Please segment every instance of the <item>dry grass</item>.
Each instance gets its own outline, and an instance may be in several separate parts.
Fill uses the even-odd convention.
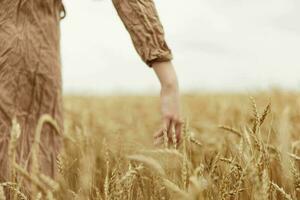
[[[183,140],[179,146],[171,145],[166,140],[160,149],[153,147],[152,142],[152,134],[160,126],[160,117],[157,97],[134,96],[112,97],[65,97],[65,148],[57,159],[60,173],[59,179],[55,181],[37,171],[38,163],[34,163],[33,174],[29,174],[15,163],[15,144],[20,132],[17,122],[13,121],[12,138],[9,152],[11,171],[11,182],[0,183],[0,199],[6,199],[4,195],[4,188],[10,188],[12,199],[27,199],[26,195],[22,193],[22,186],[14,182],[17,176],[21,176],[31,182],[33,186],[33,199],[59,199],[98,200],[146,199],[153,200],[160,199],[165,200],[172,199],[251,200],[300,199],[300,94],[285,92],[273,91],[248,95],[238,94],[216,94],[184,95],[183,100],[183,109],[187,120],[183,129]],[[39,128],[45,122],[51,123],[55,129],[56,124],[49,116],[45,116],[40,121]],[[38,129],[33,147],[35,153],[39,151],[38,147],[40,129]]]

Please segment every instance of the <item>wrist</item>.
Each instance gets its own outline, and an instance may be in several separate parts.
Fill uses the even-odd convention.
[[[162,90],[173,91],[179,90],[178,89],[178,82],[176,73],[174,68],[172,62],[168,61],[166,62],[154,62],[152,66],[158,77],[160,81],[161,87]]]
[[[168,91],[178,91],[179,87],[178,85],[178,81],[176,80],[169,80],[171,81],[162,82],[161,85],[161,90]]]

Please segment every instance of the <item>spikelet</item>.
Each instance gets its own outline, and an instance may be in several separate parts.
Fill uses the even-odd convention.
[[[204,146],[203,145],[200,141],[196,139],[194,135],[195,135],[194,132],[190,132],[189,141],[196,145],[196,146],[200,147]]]
[[[188,172],[188,163],[187,158],[188,157],[184,156],[181,170],[181,176],[183,188],[186,190],[187,188],[189,175]]]
[[[96,192],[96,199],[101,199],[102,200],[101,194],[99,188],[94,186],[93,186]]]
[[[55,200],[55,199],[52,192],[50,191],[48,191],[46,196],[46,200]]]
[[[220,158],[220,161],[222,161],[230,164],[240,171],[243,171],[243,168],[237,163],[233,161],[235,160],[224,158]]]
[[[260,118],[257,107],[254,97],[250,97],[252,108],[253,113],[254,117],[254,121],[252,129],[252,131],[255,135],[257,132],[257,130],[259,126]]]
[[[106,200],[110,199],[110,176],[109,171],[110,165],[109,156],[109,152],[107,144],[105,138],[103,141],[103,145],[105,149],[105,157],[106,169],[106,173],[104,185],[104,190],[105,198]]]
[[[138,167],[131,169],[129,169],[123,177],[118,180],[120,184],[121,183],[122,183],[126,181],[126,180],[131,178],[132,177],[137,175],[139,171],[140,171],[144,168],[143,165],[139,165]]]
[[[245,143],[246,142],[248,147],[249,147],[251,152],[253,152],[253,144],[248,130],[247,129],[247,128],[242,129],[245,130],[243,132],[244,134],[243,135],[245,139]]]
[[[9,165],[9,166],[13,166],[16,160],[16,149],[17,141],[20,136],[21,132],[21,129],[19,123],[18,123],[16,118],[13,118],[12,122],[11,135],[9,143],[8,151]],[[11,176],[10,179],[13,183],[14,182],[16,181],[16,173],[14,167],[9,167],[11,171],[10,176]]]
[[[174,149],[177,149],[177,139],[176,134],[175,127],[173,124],[171,127],[172,141]]]
[[[182,200],[183,199],[190,199],[190,195],[186,192],[180,189],[176,184],[171,181],[167,179],[163,179],[163,182],[166,187],[173,192],[174,192],[180,196]]]
[[[283,197],[287,200],[293,200],[290,194],[287,194],[284,189],[276,184],[277,183],[271,182],[271,184],[275,190],[276,189],[279,193],[280,192]]]
[[[289,156],[295,160],[300,161],[300,156],[298,156],[292,153],[288,153]]]
[[[189,170],[188,165],[187,148],[187,140],[190,138],[188,126],[188,122],[186,119],[183,125],[183,155],[182,162],[181,175],[182,187],[185,191],[187,189],[189,176],[188,171]]]
[[[63,175],[64,175],[65,171],[65,164],[62,156],[61,153],[59,153],[56,158],[56,162],[58,170],[59,173]]]
[[[144,164],[149,167],[153,169],[159,174],[163,176],[165,176],[165,171],[162,167],[159,162],[151,157],[149,157],[142,155],[131,155],[126,157],[128,158],[128,159],[132,161],[142,162]]]
[[[208,183],[206,179],[203,177],[202,176],[198,177],[198,175],[194,175],[190,177],[189,182],[190,180],[189,189],[188,187],[189,194],[195,198],[192,199],[197,199],[197,197],[201,197],[202,200],[203,198],[203,191],[208,188]]]
[[[54,191],[55,191],[59,190],[60,186],[59,183],[58,183],[54,180],[48,176],[44,175],[45,174],[40,173],[38,176],[41,181],[46,185],[48,186],[49,190]]]
[[[80,138],[75,136],[72,142],[66,141],[63,157],[58,156],[57,163],[59,170],[63,175],[57,183],[49,177],[45,176],[37,169],[35,173],[26,172],[27,163],[15,166],[15,146],[11,137],[8,163],[15,167],[8,170],[16,170],[17,180],[28,182],[37,187],[36,195],[30,195],[33,200],[73,199],[78,200],[84,199],[95,200],[155,199],[168,200],[184,200],[215,199],[219,200],[240,199],[247,200],[254,199],[259,200],[282,199],[299,199],[300,193],[300,178],[298,166],[300,159],[300,141],[297,134],[300,127],[297,123],[300,118],[299,112],[300,108],[294,105],[294,100],[275,102],[277,112],[270,126],[261,128],[267,121],[271,108],[270,104],[266,105],[262,113],[258,112],[255,100],[252,105],[255,121],[255,128],[242,123],[247,120],[245,109],[237,105],[231,105],[239,102],[229,102],[222,99],[216,104],[208,104],[201,114],[197,113],[196,106],[205,107],[205,103],[193,105],[194,101],[189,105],[196,109],[190,111],[194,118],[191,125],[195,125],[202,137],[200,141],[196,139],[186,123],[182,135],[182,146],[175,146],[175,135],[164,133],[164,144],[166,148],[145,150],[140,150],[150,146],[146,134],[138,138],[134,137],[129,138],[130,144],[123,140],[113,141],[115,132],[122,132],[122,137],[127,137],[131,131],[146,133],[153,128],[140,125],[135,126],[134,121],[129,117],[124,119],[111,116],[113,120],[104,118],[107,113],[114,115],[113,106],[120,107],[109,101],[104,106],[96,101],[92,103],[89,108],[84,100],[80,99],[78,108],[74,105],[74,109],[78,109],[78,114],[68,113],[70,121],[74,120],[68,129],[68,135],[74,135],[75,127],[84,127],[89,130],[81,133]],[[27,200],[26,196],[20,192],[27,190],[12,182],[0,183],[0,200],[6,198],[2,196],[3,190],[12,191],[19,200]],[[218,127],[238,137],[230,137],[230,142],[223,143],[223,139],[215,129],[215,123],[232,123],[234,128],[228,126]],[[89,139],[102,140],[108,134],[113,144],[107,144],[102,152],[97,145],[89,145]],[[102,107],[111,106],[100,112],[90,113],[86,111],[83,122],[81,122],[81,108],[97,110],[96,105]],[[287,104],[291,109],[281,120],[282,110]],[[118,150],[120,144],[129,148]],[[132,157],[125,158],[129,154],[137,154]],[[85,187],[80,185],[85,178]],[[300,99],[297,95],[298,105],[300,105]],[[39,149],[36,150],[34,155],[38,155]],[[84,168],[89,165],[96,168]],[[269,130],[272,135],[265,134]],[[293,95],[287,98],[295,99]],[[281,148],[283,143],[287,148]],[[229,116],[222,116],[225,112]],[[92,175],[88,179],[86,174]],[[235,110],[238,106],[241,110]],[[13,135],[13,127],[10,134]],[[292,164],[285,162],[290,160]],[[173,167],[174,163],[179,167]],[[284,156],[288,157],[283,161]],[[196,125],[199,121],[201,125]],[[161,170],[165,173],[157,172]]]
[[[269,177],[268,172],[265,168],[263,171],[262,180],[262,199],[265,200],[269,200],[271,195],[270,194],[270,189],[271,189]]]
[[[247,163],[247,164],[240,174],[239,178],[238,179],[234,185],[234,187],[233,194],[231,194],[235,197],[239,197],[239,193],[245,190],[242,188],[241,188],[246,175],[246,172],[250,163]]]
[[[300,147],[300,140],[299,140],[292,142],[292,152],[294,152],[298,147],[299,145]]]
[[[213,177],[213,175],[214,175],[218,165],[217,165],[219,161],[220,155],[220,151],[213,159],[211,167],[209,174],[209,177]]]
[[[42,196],[43,197],[41,192],[38,192],[35,197],[35,200],[42,200]]]
[[[72,196],[74,200],[76,200],[80,199],[79,195],[75,192],[69,189],[68,188],[68,192],[71,193]]]
[[[244,139],[245,138],[241,138],[238,146],[238,152],[241,157],[244,156],[246,156],[246,152],[244,152],[244,146],[245,148]]]
[[[15,183],[11,182],[3,182],[5,183],[1,183],[0,186],[1,187],[3,188],[4,187],[8,188],[14,191],[15,193],[15,198],[18,198],[18,200],[28,200],[28,199],[25,194],[22,193],[19,188],[19,185]],[[1,197],[0,199],[1,200]]]
[[[163,130],[163,134],[164,148],[166,148],[167,150],[168,146],[169,140],[167,131],[165,130]]]
[[[294,162],[291,161],[291,169],[293,176],[294,187],[296,192],[300,192],[300,174],[298,170],[297,170],[295,165]]]
[[[6,200],[6,199],[3,186],[1,184],[0,186],[0,200]]]
[[[265,120],[268,114],[270,113],[271,109],[271,103],[268,103],[268,104],[264,110],[259,120],[259,126],[261,126]]]
[[[248,130],[250,133],[249,135],[252,139],[252,143],[253,149],[251,150],[256,150],[257,152],[261,152],[262,148],[261,142],[263,141],[259,139],[258,134],[252,131],[253,130],[249,128]],[[247,131],[246,133],[248,133]]]

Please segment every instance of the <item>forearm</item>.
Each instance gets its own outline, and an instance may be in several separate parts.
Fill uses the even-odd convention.
[[[183,122],[182,120],[180,108],[180,98],[178,82],[176,72],[171,61],[165,62],[153,62],[152,66],[161,84],[160,101],[162,117],[162,128],[157,131],[154,135],[155,143],[157,145],[163,143],[165,140],[165,133],[167,133],[169,141],[171,141],[176,146],[180,140],[181,131]],[[167,147],[168,145],[164,146]]]
[[[152,64],[152,67],[156,74],[160,82],[161,86],[162,89],[173,90],[178,90],[178,81],[177,77],[176,72],[173,65],[171,61],[166,61],[168,62],[156,62]]]
[[[130,35],[135,48],[142,59],[148,66],[153,68],[161,84],[160,102],[162,115],[162,127],[154,134],[155,144],[161,143],[166,131],[169,138],[171,137],[174,143],[178,143],[180,140],[182,121],[180,111],[180,97],[177,76],[175,70],[171,61],[173,57],[171,52],[165,40],[164,30],[156,10],[153,0],[112,0],[117,12],[124,24]],[[174,141],[174,135],[176,136]]]

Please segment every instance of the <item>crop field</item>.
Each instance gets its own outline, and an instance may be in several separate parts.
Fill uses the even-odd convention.
[[[178,200],[275,200],[279,199],[294,200],[300,199],[300,94],[295,92],[286,92],[277,90],[247,94],[231,93],[214,93],[186,94],[182,96],[182,109],[185,122],[182,131],[182,140],[180,144],[176,145],[166,139],[163,145],[158,147],[153,145],[153,133],[160,127],[159,98],[154,96],[65,96],[64,100],[65,116],[64,148],[57,160],[60,172],[57,181],[43,176],[36,177],[16,169],[16,176],[28,176],[35,188],[32,199],[83,200]],[[0,183],[0,200],[5,200],[4,193],[5,188],[9,188],[15,199],[27,199],[26,195],[22,193],[22,186],[15,183]]]

